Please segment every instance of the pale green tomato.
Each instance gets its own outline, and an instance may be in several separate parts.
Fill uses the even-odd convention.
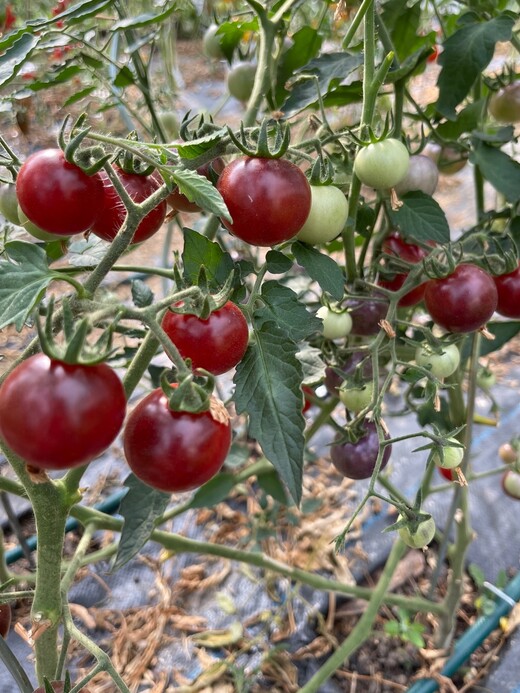
[[[179,119],[175,113],[171,111],[165,111],[158,113],[158,119],[161,125],[164,130],[167,137],[172,140],[179,137],[180,128],[180,124]]]
[[[371,404],[374,390],[372,381],[368,381],[362,387],[355,387],[344,382],[338,391],[339,399],[349,411],[356,413],[360,412]]]
[[[25,231],[38,240],[47,241],[56,241],[54,240],[66,241],[68,237],[47,232],[42,229],[29,220],[19,206],[18,208],[19,224]]]
[[[10,185],[6,184],[0,188],[0,212],[6,220],[16,225],[20,225],[20,221],[18,211],[18,203],[15,186],[14,184]]]
[[[377,190],[382,190],[392,188],[405,178],[408,171],[410,156],[406,147],[402,142],[394,138],[389,138],[373,143],[359,149],[354,162],[354,172],[362,183]]]
[[[202,41],[202,48],[203,54],[207,57],[218,60],[223,60],[225,56],[220,43],[220,37],[217,33],[219,26],[215,24],[211,24],[204,33]]]
[[[442,353],[438,353],[432,351],[427,344],[417,347],[415,357],[416,362],[420,367],[428,368],[435,377],[439,378],[443,378],[447,377],[456,371],[460,362],[460,353],[458,347],[454,344],[442,345]]]
[[[398,532],[403,542],[412,548],[423,548],[431,542],[435,535],[436,528],[434,519],[431,516],[419,523],[416,532],[412,534],[411,530],[407,526],[399,528]],[[399,519],[403,519],[400,515]]]
[[[231,96],[242,102],[247,102],[252,93],[257,67],[254,63],[244,63],[234,66],[228,74],[227,81],[227,87]]]
[[[442,455],[438,452],[434,452],[432,458],[436,466],[446,469],[455,469],[461,465],[464,455],[464,448],[458,446],[460,442],[453,438],[449,438],[446,440],[454,445],[448,446],[442,446]]]
[[[348,216],[348,202],[343,192],[334,185],[311,185],[311,208],[306,221],[296,236],[296,239],[311,244],[320,244],[329,242],[338,236],[342,231]]]
[[[439,171],[436,164],[427,155],[412,155],[410,158],[408,174],[395,186],[395,190],[398,195],[403,195],[411,191],[420,191],[431,196],[435,191],[438,183]]]
[[[520,81],[516,81],[495,92],[490,98],[488,108],[491,115],[499,122],[512,124],[520,121]]]
[[[349,334],[352,328],[352,319],[349,313],[345,311],[336,311],[326,306],[321,306],[315,315],[323,321],[322,335],[327,339],[337,339],[345,337]]]
[[[487,368],[482,368],[477,371],[476,381],[479,388],[480,388],[485,392],[489,392],[492,387],[496,384],[496,377],[494,373]]]

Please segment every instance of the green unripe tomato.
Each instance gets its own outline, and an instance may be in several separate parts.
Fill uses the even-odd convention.
[[[227,81],[227,87],[231,96],[242,102],[247,102],[252,93],[257,67],[254,63],[241,63],[232,68],[228,74]]]
[[[179,137],[180,129],[180,124],[179,119],[175,113],[171,111],[163,111],[158,113],[157,117],[167,137],[172,140]]]
[[[446,469],[455,469],[461,465],[464,455],[464,448],[459,446],[459,441],[451,437],[446,440],[454,445],[442,446],[442,455],[438,452],[434,452],[432,458],[436,466]]]
[[[332,309],[327,306],[321,306],[315,315],[323,321],[322,335],[327,339],[337,339],[345,337],[349,334],[352,328],[352,319],[350,315],[347,311],[337,311]]]
[[[476,380],[478,387],[485,392],[489,392],[492,387],[496,384],[496,377],[493,372],[486,368],[480,368],[477,373]]]
[[[223,60],[225,56],[220,43],[220,37],[217,33],[219,26],[215,24],[211,24],[206,30],[202,39],[202,49],[203,53],[206,57],[218,60]]]
[[[354,172],[362,183],[377,190],[392,188],[405,178],[409,168],[410,156],[406,147],[402,142],[394,138],[388,138],[378,142],[372,143],[359,150],[354,162]]]
[[[436,528],[434,519],[430,516],[430,517],[420,522],[415,533],[412,533],[411,529],[407,526],[399,528],[398,533],[404,543],[412,548],[423,548],[431,542],[435,535]],[[399,519],[403,519],[400,515]]]
[[[442,345],[442,353],[437,353],[431,350],[427,344],[417,347],[415,357],[416,363],[420,366],[429,369],[434,376],[440,379],[447,377],[456,371],[460,362],[460,353],[458,347],[454,344]]]
[[[373,397],[374,389],[372,381],[368,381],[360,387],[350,385],[346,382],[338,389],[338,395],[340,400],[348,410],[354,413],[360,412],[371,404]]]
[[[348,202],[343,192],[334,185],[311,185],[311,208],[306,221],[296,236],[296,239],[311,244],[320,244],[329,242],[338,236],[342,231],[348,216]]]
[[[44,241],[53,241],[58,240],[62,241],[67,240],[68,237],[47,232],[40,228],[28,219],[20,207],[18,207],[19,223],[24,230],[36,239]]]
[[[6,184],[0,187],[0,212],[6,220],[16,225],[20,225],[20,220],[18,210],[18,203],[15,185]]]
[[[502,88],[497,92],[493,93],[489,101],[488,108],[489,112],[498,122],[503,123],[513,124],[520,121],[520,82],[518,80]]]

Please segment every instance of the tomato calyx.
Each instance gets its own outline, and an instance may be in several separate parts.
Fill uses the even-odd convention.
[[[160,380],[162,390],[168,401],[168,407],[171,411],[198,414],[205,412],[209,412],[213,419],[218,422],[228,424],[230,417],[222,402],[213,396],[215,378],[210,372],[198,368],[197,375],[191,373],[187,374],[178,382],[169,381],[170,371],[164,370]]]
[[[151,175],[155,169],[155,165],[144,162],[141,158],[137,157],[134,153],[124,149],[121,149],[116,158],[115,163],[117,167],[127,174],[131,174],[145,176]],[[126,139],[132,142],[137,142],[139,139],[135,130],[128,135]]]
[[[334,170],[330,159],[324,159],[321,153],[312,166],[308,175],[308,179],[311,186],[327,186],[333,183]]]
[[[274,125],[270,125],[265,117],[258,130],[246,132],[243,123],[241,123],[239,136],[236,135],[228,125],[227,131],[230,138],[234,145],[245,155],[253,158],[276,159],[281,158],[286,152],[289,146],[290,140],[290,129],[288,125],[279,121],[275,121]]]
[[[226,280],[219,291],[211,294],[208,291],[209,282],[207,277],[205,265],[201,265],[197,279],[194,283],[187,284],[181,274],[179,267],[175,264],[174,269],[176,286],[180,288],[184,287],[188,288],[196,285],[200,290],[197,294],[186,299],[175,303],[168,307],[168,310],[174,313],[194,315],[202,320],[206,320],[214,312],[221,309],[231,298],[233,291],[233,286],[235,275],[235,270],[231,271]]]
[[[87,115],[83,113],[77,119],[72,126],[67,139],[65,133],[70,120],[70,115],[65,118],[58,135],[58,144],[64,155],[66,161],[69,163],[79,167],[87,176],[92,176],[99,172],[111,158],[113,154],[105,154],[104,149],[99,145],[93,145],[80,150],[79,147],[91,130],[90,126],[86,123]]]
[[[416,495],[415,501],[413,506],[401,502],[395,501],[395,505],[399,513],[398,520],[384,529],[385,533],[397,531],[404,542],[409,546],[415,548],[422,548],[431,542],[435,533],[435,524],[431,514],[427,513],[422,510],[422,493],[420,488]]]

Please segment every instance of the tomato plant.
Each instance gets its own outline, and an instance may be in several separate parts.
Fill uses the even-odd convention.
[[[366,420],[363,424],[364,434],[355,442],[335,442],[330,448],[331,460],[334,466],[343,476],[357,480],[370,478],[374,470],[380,450],[380,443],[376,423]],[[391,451],[391,445],[387,444],[382,454],[380,470],[384,469],[390,459]],[[385,434],[385,438],[389,440],[389,435]]]
[[[16,193],[20,207],[29,220],[46,232],[68,236],[89,230],[97,219],[103,200],[103,181],[99,173],[89,176],[76,165],[67,161],[62,151],[58,149],[44,149],[31,154],[21,167],[16,180]]]
[[[371,404],[374,392],[373,383],[370,381],[360,385],[350,383],[347,381],[339,387],[338,393],[340,401],[344,404],[347,409],[352,412],[357,413],[361,411]]]
[[[199,487],[213,477],[221,468],[227,456],[231,442],[231,430],[227,413],[222,403],[218,400],[212,399],[210,410],[199,413],[171,410],[166,396],[161,389],[156,389],[141,400],[129,415],[124,431],[123,438],[125,457],[131,469],[138,478],[153,488],[170,493],[186,491]]]
[[[358,366],[360,367],[362,376],[367,380],[372,378],[373,370],[371,360],[367,355],[361,351],[354,351],[341,360],[337,367],[328,366],[325,370],[325,374],[324,383],[329,393],[333,396],[338,396],[338,389],[348,375],[352,375]],[[344,377],[337,373],[336,369],[340,371]]]
[[[178,349],[183,358],[190,358],[194,369],[202,368],[216,375],[229,371],[239,363],[243,357],[248,345],[249,332],[247,322],[241,310],[233,302],[228,301],[220,308],[211,312],[207,318],[203,319],[189,313],[167,311],[162,320],[162,327]]]
[[[509,273],[494,277],[494,281],[497,291],[497,305],[496,309],[499,314],[509,318],[516,319],[520,319],[520,264],[516,269]]]
[[[99,211],[96,219],[90,229],[92,233],[106,241],[112,241],[120,230],[126,218],[127,212],[117,192],[104,171],[100,173],[103,183],[103,196],[99,206]],[[160,187],[161,183],[154,175],[142,175],[134,173],[128,173],[115,165],[114,169],[126,191],[135,203],[141,203]],[[162,227],[166,214],[167,204],[164,199],[141,220],[132,238],[132,243],[139,243],[151,237]]]
[[[392,188],[404,179],[408,171],[410,156],[405,146],[401,141],[394,138],[387,139],[371,143],[360,149],[354,161],[354,172],[364,185],[380,190]]]
[[[456,344],[452,343],[440,346],[438,351],[428,345],[424,344],[417,347],[415,355],[415,360],[418,365],[429,369],[432,374],[438,378],[445,378],[453,374],[458,368],[460,361],[460,352]]]
[[[424,297],[427,309],[434,321],[448,331],[456,333],[465,333],[474,331],[484,326],[496,310],[498,298],[497,290],[492,277],[476,265],[463,263],[457,266],[454,272],[444,279],[434,279],[427,282]]]
[[[321,319],[323,323],[322,333],[325,339],[339,339],[347,336],[350,332],[352,328],[352,319],[349,313],[344,310],[339,310],[333,307],[325,306],[321,306],[316,313],[317,317]]]
[[[341,233],[346,222],[348,213],[348,202],[343,192],[334,185],[311,185],[311,194],[312,198],[310,212],[302,227],[296,235],[297,239],[310,244],[322,244],[331,241]]]
[[[450,437],[446,439],[447,445],[443,445],[441,449],[434,452],[432,458],[436,466],[446,469],[454,469],[460,466],[464,457],[464,447],[460,445],[459,441],[454,438]]]
[[[11,449],[28,463],[42,469],[65,469],[85,464],[103,452],[114,441],[123,423],[126,409],[126,398],[120,379],[113,369],[103,363],[92,365],[70,364],[53,359],[44,354],[36,354],[19,364],[7,377],[0,388],[0,435]]]
[[[311,206],[311,193],[310,186],[303,172],[294,164],[286,159],[276,159],[244,156],[234,160],[225,167],[217,183],[217,188],[224,199],[233,221],[222,220],[228,230],[240,239],[252,245],[265,246],[272,246],[293,238],[302,227],[309,214]]]
[[[488,106],[489,112],[498,122],[515,124],[520,121],[520,81],[517,80],[493,93],[490,98]]]

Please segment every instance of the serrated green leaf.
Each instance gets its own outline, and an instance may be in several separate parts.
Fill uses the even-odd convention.
[[[167,9],[160,13],[147,13],[123,19],[115,23],[111,26],[111,30],[115,32],[115,31],[140,28],[152,24],[160,23],[177,9],[177,3],[173,2]]]
[[[184,228],[184,247],[182,255],[183,273],[189,284],[194,284],[198,279],[201,267],[205,268],[207,278],[211,288],[221,288],[235,267],[230,255],[223,250],[217,242],[210,240],[201,234],[189,228]]]
[[[293,267],[293,262],[282,252],[274,250],[269,250],[266,255],[267,271],[272,274],[282,274],[287,272]]]
[[[109,243],[97,237],[92,234],[88,239],[81,238],[81,240],[72,241],[68,248],[69,256],[69,263],[74,266],[81,267],[96,266],[104,256],[109,247]]]
[[[502,193],[509,202],[516,202],[520,197],[520,164],[503,151],[492,146],[486,144],[477,138],[472,138],[473,149],[470,156],[470,160],[479,167],[482,174],[486,179],[498,192]]]
[[[227,133],[227,132],[224,128],[206,136],[175,145],[178,153],[180,157],[189,160],[206,153],[212,149]]]
[[[450,232],[449,225],[444,212],[437,202],[431,197],[419,191],[413,191],[401,197],[402,206],[396,210],[389,209],[389,215],[393,224],[399,227],[404,238],[410,237],[420,241],[426,242],[430,240],[443,244],[450,242]]]
[[[46,254],[44,249],[35,244],[22,241],[12,241],[5,245],[7,259],[0,259],[0,329],[12,323],[19,332],[35,307],[44,295],[47,287],[54,280],[61,279],[61,275],[49,268]]]
[[[470,132],[476,128],[480,122],[483,105],[483,98],[472,103],[458,113],[455,120],[443,122],[437,128],[437,132],[440,137],[449,141],[455,141],[464,133]]]
[[[120,514],[125,518],[117,553],[111,567],[111,572],[117,571],[134,557],[147,542],[154,529],[157,518],[164,513],[170,501],[170,495],[154,489],[144,484],[131,473],[125,480],[124,484],[129,490],[121,502]]]
[[[245,33],[254,32],[258,31],[258,21],[256,18],[243,21],[238,16],[236,20],[224,22],[219,26],[217,34],[219,38],[221,50],[230,64],[233,58],[233,54],[235,50],[240,43]]]
[[[297,352],[296,356],[302,365],[303,373],[303,379],[302,383],[308,385],[313,385],[322,382],[325,376],[325,364],[322,359],[322,350],[305,344],[305,346]]]
[[[293,290],[274,281],[265,281],[262,287],[261,296],[264,303],[264,308],[258,315],[257,322],[261,327],[262,321],[273,321],[296,342],[303,340],[311,334],[322,330],[322,322],[308,311],[304,305],[298,301],[297,295]]]
[[[187,197],[189,201],[194,203],[219,217],[231,220],[229,213],[222,197],[213,184],[204,176],[199,175],[197,172],[187,169],[177,169],[169,173],[181,192]]]
[[[225,500],[235,485],[235,479],[234,475],[227,472],[221,472],[207,482],[196,491],[190,503],[190,508],[200,508],[211,507]]]
[[[29,87],[31,90],[36,92],[45,89],[55,86],[55,85],[64,83],[75,77],[83,71],[81,67],[77,65],[70,64],[66,66],[58,68],[54,73],[48,73],[45,77],[40,80],[32,81]]]
[[[97,86],[92,86],[76,92],[66,99],[63,105],[66,107],[78,102],[79,101],[88,96],[94,91],[96,90]]]
[[[276,92],[273,105],[277,108],[287,96],[288,92],[285,85],[298,69],[305,65],[317,55],[323,42],[323,38],[317,30],[309,26],[303,26],[291,36],[292,44],[287,50],[282,52],[277,68]]]
[[[143,280],[137,279],[132,282],[131,289],[133,303],[138,307],[145,307],[151,305],[153,301],[154,296],[153,292],[147,284]]]
[[[119,69],[113,81],[114,86],[119,88],[123,88],[130,85],[135,83],[135,78],[132,72],[129,67],[124,66]]]
[[[475,14],[467,14],[465,24],[449,37],[443,44],[443,50],[436,61],[442,66],[437,83],[439,94],[437,105],[438,111],[448,119],[453,120],[456,116],[456,108],[468,94],[476,79],[487,66],[493,57],[495,46],[498,41],[506,41],[510,39],[515,20],[511,13],[504,13],[482,22]]]
[[[337,300],[341,300],[344,294],[344,285],[345,281],[343,273],[340,267],[331,257],[320,252],[315,248],[300,242],[294,242],[291,248],[297,262],[306,270],[310,277],[318,283],[322,289],[331,295],[331,297]]]
[[[254,317],[254,342],[248,348],[244,357],[237,367],[234,378],[235,390],[233,397],[238,414],[247,413],[249,417],[249,434],[258,441],[265,455],[273,465],[286,485],[291,496],[298,506],[301,500],[305,421],[302,412],[302,398],[301,394],[302,368],[295,355],[297,350],[296,344],[273,322],[265,322],[260,310]]]
[[[361,65],[363,60],[362,56],[340,52],[324,54],[312,60],[305,66],[298,71],[297,76],[312,76],[314,78],[296,82],[291,88],[289,96],[279,109],[288,117],[318,102],[318,89],[321,96],[333,95],[335,89],[340,88],[340,82]]]
[[[91,16],[95,16],[99,12],[112,3],[112,0],[84,0],[83,2],[79,2],[69,7],[61,13],[42,23],[50,24],[60,20],[67,20],[67,23],[73,23],[81,21]]]
[[[41,37],[30,33],[26,32],[13,42],[0,56],[0,87],[8,84],[18,73],[21,67],[28,59],[40,41]]]

